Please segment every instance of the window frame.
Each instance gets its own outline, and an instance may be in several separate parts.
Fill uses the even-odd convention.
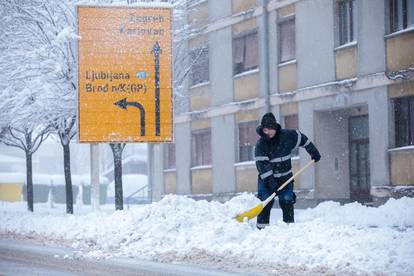
[[[166,144],[165,156],[165,160],[164,165],[166,170],[171,170],[176,169],[176,147],[175,143],[170,143]],[[171,155],[173,155],[173,159],[171,159]],[[169,162],[172,160],[174,160],[173,162]],[[171,148],[173,151],[171,153]],[[172,153],[173,152],[173,154],[170,154]]]
[[[233,62],[233,76],[247,72],[259,68],[259,37],[258,28],[255,28],[235,35],[233,35],[232,40]],[[249,36],[256,36],[256,40],[257,58],[256,63],[255,65],[250,67],[246,67],[247,53],[246,49],[247,47],[247,41]],[[236,51],[235,47],[236,43],[236,40],[243,40],[243,61],[240,63],[236,63],[235,60],[236,60],[235,55]]]
[[[336,6],[335,10],[337,33],[336,38],[338,47],[351,43],[356,42],[357,26],[357,0],[336,0]],[[342,11],[345,11],[346,22],[344,24],[343,15]]]
[[[211,129],[209,128],[205,128],[207,129],[202,129],[193,131],[192,134],[192,146],[191,163],[192,167],[205,166],[213,165],[212,164],[212,152],[211,137],[212,139],[211,133]],[[203,151],[204,147],[206,141],[199,141],[198,142],[198,137],[202,137],[202,139],[205,139],[205,136],[209,136],[208,144],[209,148],[209,152],[206,152],[206,153]],[[199,147],[199,142],[200,142],[201,148],[201,153],[200,155],[197,151]],[[206,156],[207,153],[209,153],[209,156],[207,157]],[[207,161],[205,159],[207,158]]]
[[[414,27],[414,9],[409,10],[409,5],[408,0],[388,0],[388,6],[389,14],[388,18],[389,22],[389,33],[393,33],[405,30]],[[411,16],[413,22],[409,23],[409,17]],[[395,4],[400,3],[400,6]],[[414,0],[412,4],[414,6]]]
[[[278,48],[278,63],[281,64],[295,60],[296,60],[296,32],[296,14],[292,14],[285,17],[283,17],[277,20]],[[294,26],[294,33],[292,37],[294,38],[294,42],[293,44],[295,48],[294,47],[294,52],[293,57],[285,59],[282,59],[282,47],[283,43],[282,41],[283,39],[281,29],[281,25],[291,23],[289,22],[293,22]]]
[[[238,144],[237,151],[237,159],[236,159],[239,163],[244,162],[254,161],[254,148],[256,143],[259,138],[259,137],[256,132],[256,128],[259,124],[259,120],[255,120],[253,121],[249,121],[239,122],[237,125],[237,134],[236,136],[238,140],[237,146]],[[247,146],[242,146],[241,135],[241,126],[246,126],[248,130],[249,129],[253,129],[252,130],[256,135],[256,141],[251,141],[252,144]],[[251,157],[247,160],[242,160],[242,155],[241,157],[242,152],[241,148],[243,147],[251,147]]]
[[[393,100],[394,124],[394,132],[395,146],[398,147],[410,146],[414,145],[414,96],[408,96],[404,97],[400,97]],[[406,105],[406,114],[402,109],[401,105]],[[400,116],[404,116],[405,113],[406,117],[405,119]]]
[[[190,86],[195,86],[200,84],[209,82],[210,78],[209,67],[209,49],[208,45],[204,45],[190,50],[189,53],[190,65],[191,63],[189,80],[190,82]],[[206,56],[203,57],[207,60],[205,60],[205,64],[201,63],[194,62],[193,57],[193,55],[197,55],[199,54],[193,54],[197,51],[201,51],[199,55],[200,55],[199,57],[195,57],[195,59],[201,59],[203,58],[202,53],[206,51]],[[199,76],[199,78],[198,79],[194,76]],[[207,74],[204,77],[203,74]],[[204,60],[199,61],[203,62]]]

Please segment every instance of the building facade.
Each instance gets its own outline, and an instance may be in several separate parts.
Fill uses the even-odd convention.
[[[185,85],[186,103],[176,110],[174,125],[175,143],[160,146],[158,159],[163,176],[154,179],[153,186],[160,196],[170,193],[183,194],[198,198],[223,200],[242,192],[257,192],[257,175],[253,153],[257,137],[255,129],[265,111],[272,111],[283,127],[298,128],[312,140],[321,152],[321,161],[303,173],[295,183],[295,189],[302,202],[314,203],[324,200],[354,201],[379,203],[388,198],[414,194],[414,0],[219,0],[197,1],[188,1],[187,23],[199,29],[187,42],[189,64],[193,64]],[[295,171],[310,160],[305,150],[300,149],[292,160]]]

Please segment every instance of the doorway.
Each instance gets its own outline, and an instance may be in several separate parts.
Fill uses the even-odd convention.
[[[370,194],[370,169],[369,146],[369,136],[368,115],[363,115],[361,116],[357,116],[349,117],[349,150],[350,154],[349,158],[350,180],[350,197],[351,201],[355,201],[363,203],[372,201]]]

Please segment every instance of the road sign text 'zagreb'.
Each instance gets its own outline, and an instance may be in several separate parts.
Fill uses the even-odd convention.
[[[77,6],[78,22],[78,107],[79,141],[88,143],[111,142],[172,142],[173,125],[172,103],[171,36],[171,12],[170,8],[90,6]]]

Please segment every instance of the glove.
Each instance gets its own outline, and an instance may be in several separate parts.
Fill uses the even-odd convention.
[[[311,155],[311,159],[315,161],[316,162],[318,162],[321,158],[321,154],[320,156],[319,152],[316,152]]]
[[[316,147],[315,147],[313,143],[311,143],[306,147],[305,148],[310,155],[312,160],[315,160],[313,161],[317,162],[321,159],[321,155],[320,154]]]

